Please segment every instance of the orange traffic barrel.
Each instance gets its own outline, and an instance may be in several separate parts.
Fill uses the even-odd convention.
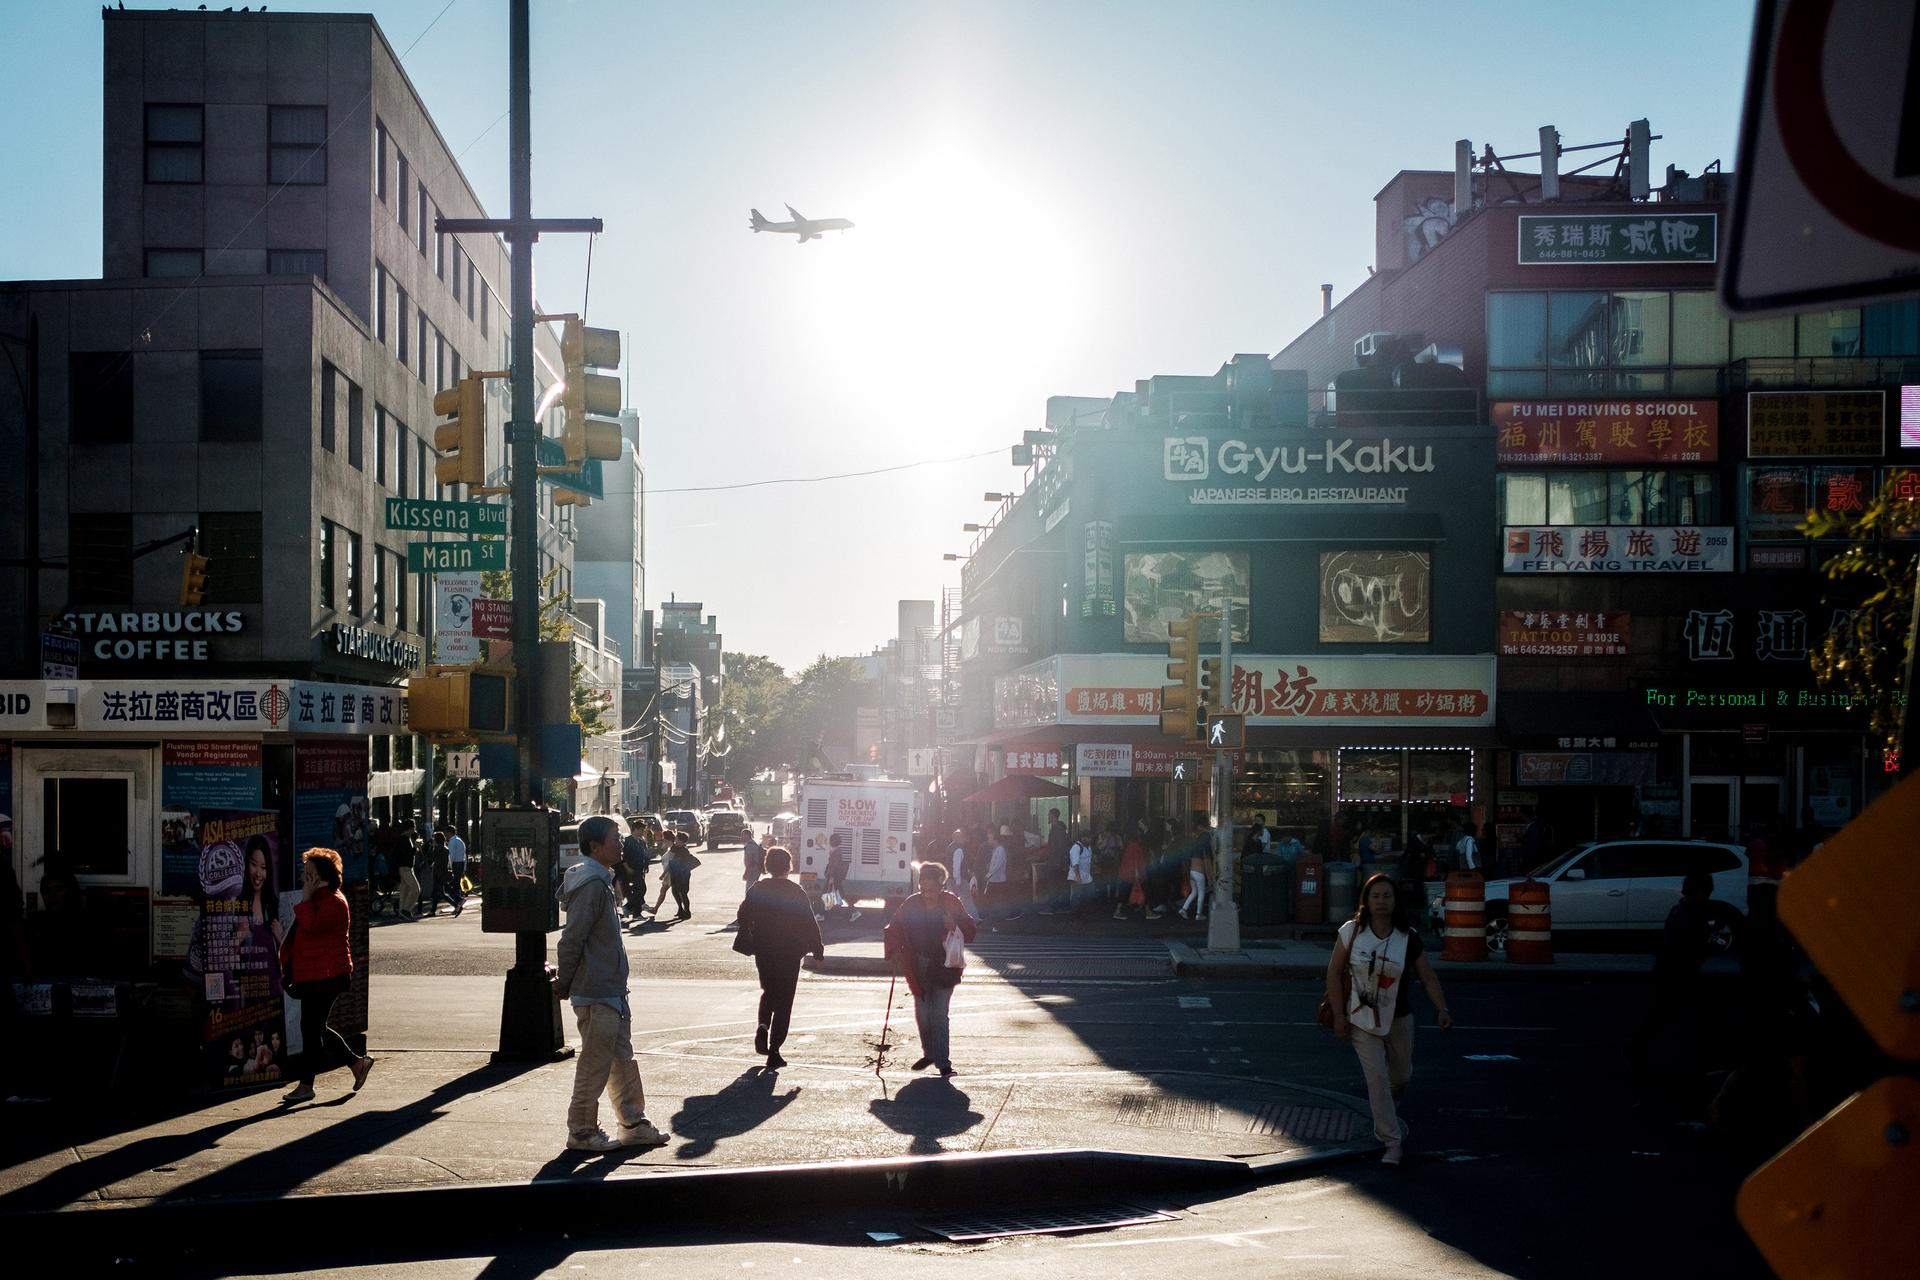
[[[1509,962],[1539,964],[1552,963],[1550,883],[1529,878],[1509,886],[1506,958]]]
[[[1484,961],[1487,957],[1484,880],[1477,872],[1467,871],[1450,874],[1445,887],[1443,959],[1462,961]]]

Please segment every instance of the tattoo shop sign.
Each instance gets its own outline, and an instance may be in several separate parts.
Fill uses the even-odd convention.
[[[1725,573],[1733,570],[1734,535],[1730,527],[1680,527],[1588,526],[1510,527],[1504,529],[1503,573]]]

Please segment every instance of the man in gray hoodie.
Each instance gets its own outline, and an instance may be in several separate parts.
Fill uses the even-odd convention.
[[[669,1139],[646,1118],[644,1091],[631,1043],[631,1017],[627,994],[629,969],[620,928],[612,869],[621,860],[622,842],[618,827],[606,816],[592,816],[580,824],[578,836],[584,859],[567,870],[560,892],[567,919],[558,944],[557,994],[572,1003],[579,1034],[575,1081],[568,1116],[568,1150],[605,1151],[624,1146],[656,1146]],[[610,1093],[619,1121],[619,1136],[608,1135],[597,1123],[600,1093]]]

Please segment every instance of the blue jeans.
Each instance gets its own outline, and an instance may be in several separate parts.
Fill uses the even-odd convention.
[[[915,1015],[923,1055],[943,1070],[951,1067],[949,1039],[949,1013],[954,987],[949,985],[937,985],[922,978],[922,993],[915,999]],[[940,966],[932,961],[922,965],[922,975],[931,976],[930,970]]]

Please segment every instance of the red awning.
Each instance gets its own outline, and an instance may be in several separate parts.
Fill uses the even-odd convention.
[[[1069,789],[1036,776],[1027,774],[1011,774],[964,798],[963,803],[992,804],[1071,795]]]

